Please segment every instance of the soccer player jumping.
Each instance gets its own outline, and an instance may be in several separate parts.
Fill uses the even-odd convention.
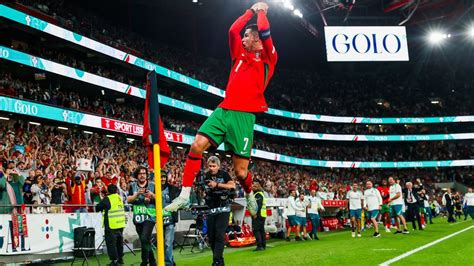
[[[253,130],[255,122],[255,113],[265,112],[268,108],[266,101],[263,94],[273,74],[277,59],[277,54],[270,33],[270,26],[266,16],[268,5],[262,2],[255,4],[233,23],[229,31],[229,41],[232,66],[226,89],[226,95],[224,99],[200,128],[192,145],[186,161],[183,178],[181,195],[165,208],[166,211],[175,211],[184,207],[188,204],[191,188],[201,166],[202,153],[212,146],[217,147],[224,142],[226,150],[233,153],[233,161],[234,171],[244,190],[247,203],[247,208],[253,216],[257,210],[257,205],[252,190],[252,175],[248,168],[253,142]],[[257,24],[245,25],[255,14],[257,18]],[[245,27],[243,40],[239,34]]]

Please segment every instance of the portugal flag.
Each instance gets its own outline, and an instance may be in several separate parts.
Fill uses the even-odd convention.
[[[160,148],[160,164],[163,168],[168,160],[170,153],[170,149],[167,142],[166,137],[164,133],[164,128],[159,114],[159,110],[158,93],[156,75],[155,71],[151,71],[147,76],[146,97],[144,115],[144,123],[143,140],[148,152],[148,165],[152,168],[154,164],[153,153],[153,144],[159,144]]]

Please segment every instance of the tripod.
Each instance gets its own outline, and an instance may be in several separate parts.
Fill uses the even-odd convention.
[[[136,254],[125,241],[122,241],[123,245],[125,245],[128,250],[135,256],[136,256]],[[105,235],[104,233],[103,239],[99,246],[98,245],[97,251],[103,247],[105,240]]]

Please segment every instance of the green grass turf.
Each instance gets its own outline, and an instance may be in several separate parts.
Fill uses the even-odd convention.
[[[445,219],[438,218],[434,220],[435,224],[429,226],[423,231],[410,231],[410,235],[394,235],[381,230],[382,238],[371,238],[374,230],[370,229],[362,233],[362,238],[352,238],[349,231],[319,233],[320,241],[287,242],[282,240],[272,240],[268,242],[267,250],[262,252],[252,252],[255,247],[239,248],[226,248],[224,253],[226,265],[256,265],[260,266],[269,265],[273,266],[282,265],[314,265],[318,264],[327,265],[376,265],[396,257],[404,253],[451,234],[470,226],[474,226],[474,221],[470,220],[453,224],[448,224]],[[474,265],[474,228],[411,255],[393,264],[394,265]],[[211,265],[212,259],[212,253],[208,250],[202,253],[191,254],[188,248],[181,255],[176,248],[175,257],[176,265]],[[124,258],[126,265],[139,265],[140,259],[139,252],[136,257],[128,253]],[[108,262],[107,257],[103,255],[99,257],[103,264]],[[58,265],[70,265],[65,262]]]

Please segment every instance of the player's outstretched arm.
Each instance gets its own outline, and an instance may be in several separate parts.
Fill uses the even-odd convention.
[[[268,56],[271,63],[275,64],[277,60],[277,53],[272,40],[270,29],[270,24],[266,15],[267,13],[268,7],[265,3],[261,3],[265,5],[260,6],[257,10],[257,25],[259,33],[259,36],[262,42],[262,45],[266,55]]]
[[[243,29],[247,23],[253,16],[255,12],[255,11],[251,9],[247,9],[244,14],[237,19],[231,26],[229,30],[229,44],[231,56],[231,58],[233,61],[240,52],[242,48],[242,40],[240,34],[240,33]]]

